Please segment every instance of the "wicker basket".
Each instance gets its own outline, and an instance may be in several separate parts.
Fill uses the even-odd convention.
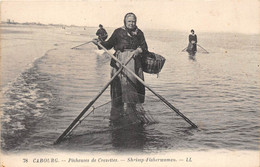
[[[162,69],[166,59],[160,55],[156,54],[152,52],[149,52],[149,53],[142,56],[142,67],[144,72],[151,74],[158,74],[161,70]]]

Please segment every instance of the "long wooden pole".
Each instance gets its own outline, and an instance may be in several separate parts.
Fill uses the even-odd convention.
[[[143,80],[127,67],[118,60],[115,56],[108,52],[108,51],[104,46],[99,43],[97,43],[98,45],[99,46],[110,55],[110,57],[114,59],[116,61],[124,68],[129,72],[140,82],[149,90],[161,100],[174,111],[179,115],[187,122],[193,127],[195,128],[199,128],[196,125],[185,116],[176,108],[164,98],[151,89]]]
[[[88,110],[102,94],[107,88],[115,78],[123,69],[122,65],[120,68],[109,81],[101,90],[95,98],[90,102],[76,118],[69,126],[60,136],[54,143],[55,144],[56,144],[60,143],[63,139],[70,131],[76,124],[80,119]],[[128,64],[133,57],[132,55],[127,61],[125,64]],[[122,64],[121,61],[120,64]]]
[[[93,41],[89,41],[84,43],[71,48],[72,49],[74,49],[78,47],[92,42]]]
[[[198,44],[197,43],[198,46],[202,48],[202,49],[206,51],[206,53],[210,53],[208,51]]]
[[[186,47],[181,51],[183,52],[188,48]]]

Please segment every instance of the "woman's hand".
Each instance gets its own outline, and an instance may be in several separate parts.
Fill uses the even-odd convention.
[[[101,41],[97,38],[93,38],[95,39],[92,39],[92,41],[95,45],[99,45],[97,44]]]
[[[92,41],[98,48],[99,50],[103,49],[98,45],[100,42],[100,40],[96,38],[95,37]]]
[[[137,50],[132,51],[133,55],[133,58],[137,57],[141,52],[142,54],[142,49],[140,48],[135,49]]]

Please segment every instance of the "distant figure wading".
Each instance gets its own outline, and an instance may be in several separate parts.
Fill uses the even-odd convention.
[[[99,28],[96,33],[96,35],[97,35],[99,40],[102,41],[106,40],[108,36],[107,32],[106,31],[103,27],[104,26],[100,24],[99,27]]]
[[[187,52],[189,52],[191,54],[195,54],[197,51],[197,36],[192,28],[191,33],[189,36],[189,44],[187,48]]]

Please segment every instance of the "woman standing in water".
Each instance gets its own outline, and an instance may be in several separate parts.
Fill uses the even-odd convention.
[[[107,39],[108,35],[106,31],[103,27],[103,25],[99,24],[99,29],[97,30],[96,35],[97,35],[99,40],[103,41]]]
[[[101,41],[101,44],[107,49],[114,48],[115,52],[114,54],[122,63],[126,63],[127,59],[133,56],[133,59],[126,65],[130,69],[144,81],[144,77],[143,72],[141,65],[141,53],[148,52],[148,48],[143,32],[138,28],[136,24],[137,18],[134,13],[127,13],[124,18],[124,26],[116,29],[113,33],[111,37],[106,41]],[[144,102],[145,94],[145,87],[133,76],[127,71],[123,70],[113,81],[111,85],[110,93],[112,101],[112,108],[110,116],[110,120],[117,120],[125,114],[129,116],[132,121],[137,120],[136,109],[136,105]],[[112,59],[110,64],[112,68],[111,73],[111,77],[116,73],[119,68],[119,64]]]
[[[187,53],[188,52],[191,54],[196,54],[197,50],[197,35],[196,35],[194,30],[192,28],[191,33],[189,36],[189,44],[187,49]]]

